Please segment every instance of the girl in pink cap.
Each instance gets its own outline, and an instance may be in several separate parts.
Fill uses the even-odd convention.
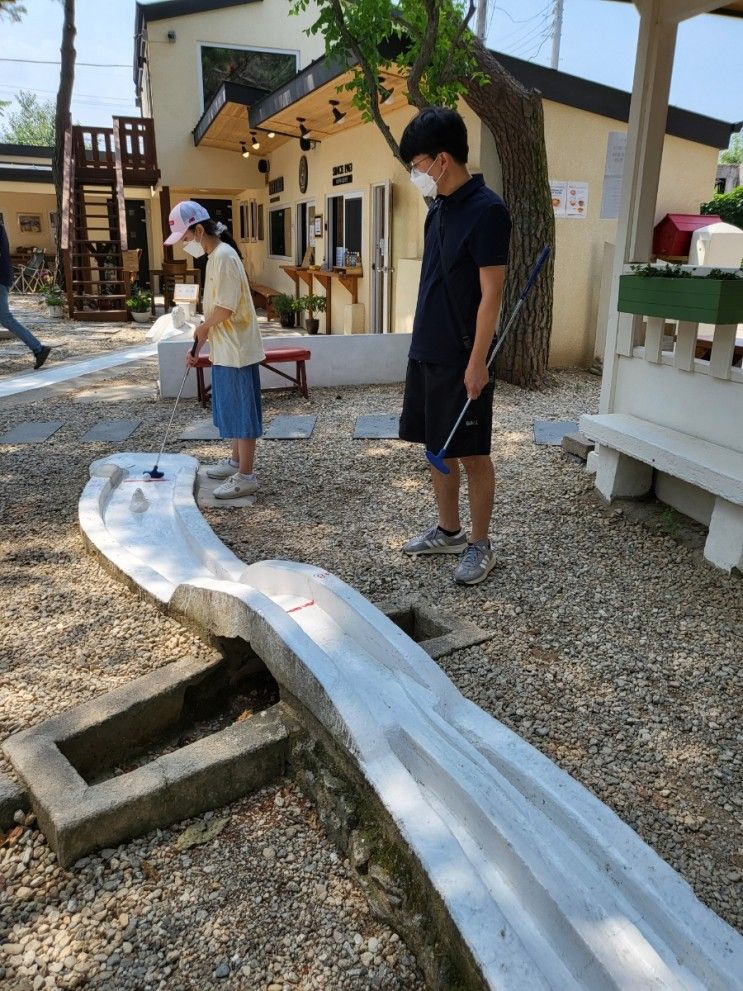
[[[232,439],[232,455],[207,468],[207,476],[224,481],[214,491],[214,496],[221,499],[237,498],[255,493],[259,485],[254,470],[256,439],[262,435],[262,417],[259,366],[265,355],[258,323],[242,259],[234,241],[224,226],[211,220],[204,207],[193,201],[183,201],[172,209],[169,220],[171,233],[164,244],[182,242],[184,250],[195,258],[208,255],[202,303],[205,318],[195,333],[195,355],[187,355],[187,363],[194,368],[200,350],[208,339],[210,348],[213,420],[222,437]]]

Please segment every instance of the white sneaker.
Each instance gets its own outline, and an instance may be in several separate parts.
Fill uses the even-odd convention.
[[[227,479],[237,472],[239,465],[229,457],[221,460],[214,464],[207,466],[206,473],[209,478],[216,479]]]
[[[239,473],[235,473],[222,484],[216,487],[213,492],[214,497],[221,499],[230,499],[244,497],[254,494],[258,488],[258,480],[255,474],[247,475],[243,475]]]

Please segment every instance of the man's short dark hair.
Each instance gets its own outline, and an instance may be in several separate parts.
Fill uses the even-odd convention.
[[[418,156],[423,154],[433,157],[443,151],[448,152],[456,162],[462,165],[466,164],[468,159],[468,142],[466,126],[460,114],[456,110],[440,107],[430,107],[422,110],[406,127],[401,138],[400,149],[403,160],[408,163]]]

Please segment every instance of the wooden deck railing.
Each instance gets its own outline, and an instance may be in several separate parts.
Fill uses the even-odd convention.
[[[153,121],[148,118],[114,118],[114,128],[92,127],[76,125],[72,128],[72,147],[76,179],[84,181],[114,181],[117,164],[117,144],[120,157],[120,167],[124,185],[153,185],[159,177],[156,154]]]

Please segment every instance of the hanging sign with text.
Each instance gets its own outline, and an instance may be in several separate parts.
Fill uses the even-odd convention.
[[[345,184],[350,184],[353,180],[353,167],[352,162],[332,167],[332,185],[337,186]]]
[[[269,182],[269,194],[273,196],[274,195],[282,193],[284,190],[284,181],[283,177],[277,177]]]

